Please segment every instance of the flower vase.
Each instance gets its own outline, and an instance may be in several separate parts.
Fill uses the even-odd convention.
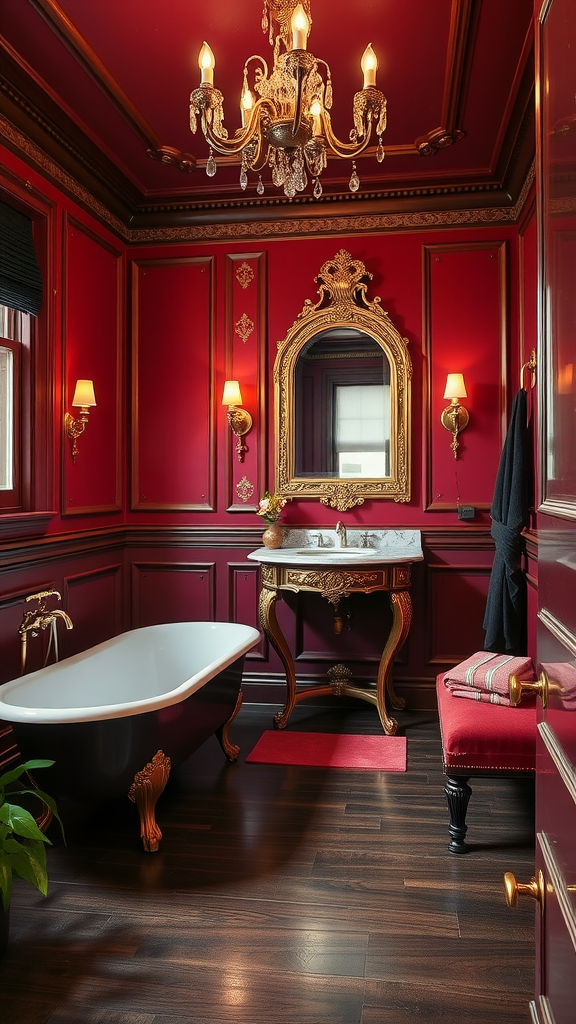
[[[263,533],[262,540],[265,547],[272,549],[276,549],[282,547],[283,537],[283,530],[278,522],[271,522],[267,527]]]

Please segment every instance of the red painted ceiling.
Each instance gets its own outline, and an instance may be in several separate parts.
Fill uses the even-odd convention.
[[[224,95],[225,122],[231,135],[239,123],[239,98],[244,60],[257,52],[271,62],[271,47],[261,28],[262,0],[67,0],[2,0],[2,44],[16,66],[36,88],[36,97],[43,95],[88,137],[117,176],[129,182],[148,203],[161,197],[185,201],[242,196],[238,184],[239,165],[228,166],[221,160],[214,180],[204,174],[208,147],[201,133],[191,135],[188,120],[189,93],[199,82],[197,55],[203,40],[209,41],[216,58],[215,83]],[[348,142],[354,92],[361,88],[360,58],[367,43],[372,43],[379,60],[377,84],[388,100],[388,127],[383,139],[387,158],[378,165],[373,152],[357,162],[363,193],[381,194],[388,189],[410,188],[465,189],[469,184],[500,180],[502,156],[512,131],[518,135],[518,109],[532,60],[531,0],[311,0],[312,26],[307,48],[330,64],[334,88],[333,126],[342,140]],[[445,125],[450,78],[455,72],[450,32],[457,14],[470,16],[460,83],[452,103],[453,127],[465,133],[460,140],[428,157],[417,154],[414,140]],[[197,169],[188,173],[148,157],[148,144],[137,124],[145,124],[162,145],[196,157]],[[326,195],[346,192],[351,163],[332,159],[322,178]],[[265,180],[267,196],[278,191]],[[254,196],[254,175],[247,193]]]

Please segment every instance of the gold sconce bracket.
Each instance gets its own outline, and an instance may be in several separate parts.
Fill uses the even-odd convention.
[[[230,427],[237,438],[236,450],[239,462],[244,462],[244,454],[248,449],[243,440],[244,436],[252,429],[252,415],[241,407],[242,397],[238,380],[225,380],[222,404],[227,406],[227,419]]]
[[[441,421],[443,426],[452,433],[453,438],[450,446],[453,452],[455,460],[458,457],[458,449],[459,445],[458,436],[465,429],[469,422],[469,414],[466,408],[459,404],[458,399],[453,399],[450,405],[445,408],[441,415]]]
[[[66,413],[64,419],[64,430],[67,437],[73,441],[71,455],[74,463],[78,452],[77,440],[84,431],[88,422],[90,407],[96,406],[93,380],[79,379],[76,383],[72,406],[81,409],[78,418],[74,418],[71,413]]]
[[[228,422],[233,432],[237,437],[236,449],[239,463],[244,461],[244,453],[248,450],[243,441],[244,436],[249,433],[252,427],[252,418],[249,412],[242,408],[232,406],[228,408],[227,416]]]
[[[89,418],[88,409],[82,411],[80,416],[77,420],[69,413],[65,413],[65,430],[67,437],[73,441],[71,454],[74,463],[79,450],[76,441],[84,431]]]

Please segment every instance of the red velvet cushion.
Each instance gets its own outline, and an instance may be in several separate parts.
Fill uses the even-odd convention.
[[[503,770],[533,770],[535,766],[536,717],[536,704],[533,702],[524,706],[510,707],[478,702],[454,696],[445,688],[442,674],[437,677],[437,693],[443,748],[444,763],[446,768]]]

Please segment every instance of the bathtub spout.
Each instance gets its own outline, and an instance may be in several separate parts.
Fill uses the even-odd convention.
[[[73,629],[73,624],[71,619],[69,615],[64,611],[60,609],[55,609],[50,613],[51,619],[60,618],[65,622],[66,627],[68,630]]]
[[[26,602],[34,600],[38,602],[37,608],[27,610],[24,615],[18,631],[21,639],[21,675],[25,674],[27,655],[27,640],[29,632],[34,637],[38,636],[40,631],[51,627],[51,639],[48,648],[48,654],[53,641],[57,653],[56,618],[62,618],[68,631],[74,627],[69,615],[61,609],[45,609],[45,598],[52,596],[61,599],[60,593],[55,589],[28,596]]]

